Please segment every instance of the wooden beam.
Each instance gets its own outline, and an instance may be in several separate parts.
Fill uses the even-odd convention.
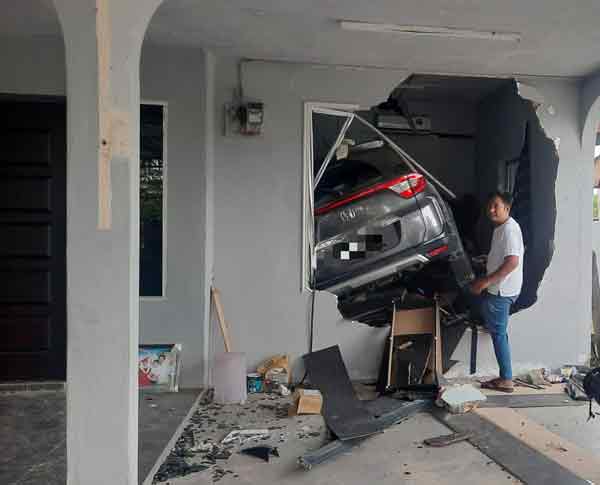
[[[111,102],[110,73],[111,31],[107,0],[96,0],[96,22],[98,81],[98,127],[99,131],[98,150],[98,217],[97,226],[98,230],[110,230],[112,226],[112,195],[111,172],[111,141],[112,123],[110,111]]]
[[[232,352],[232,347],[230,333],[228,325],[224,317],[224,313],[219,290],[213,287],[211,288],[212,298],[214,302],[215,307],[221,332],[224,342],[226,352]]]

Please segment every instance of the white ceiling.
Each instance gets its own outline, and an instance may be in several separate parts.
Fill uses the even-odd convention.
[[[399,68],[425,72],[490,74],[523,74],[561,76],[583,76],[600,67],[600,30],[600,1],[594,0],[465,0],[166,0],[154,17],[146,38],[155,43],[209,47],[221,54],[267,59]],[[469,29],[520,32],[523,38],[520,43],[468,39],[414,38],[394,34],[341,31],[335,19],[435,26],[447,26]],[[50,0],[19,0],[3,6],[3,13],[0,17],[0,34],[21,35],[56,35],[60,30]]]

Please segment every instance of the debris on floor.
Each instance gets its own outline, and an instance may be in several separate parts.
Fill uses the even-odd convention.
[[[277,392],[284,395],[290,384],[290,380],[291,376],[290,372],[289,357],[284,354],[276,355],[262,362],[257,368],[257,373],[262,376],[264,384],[264,392]]]
[[[550,384],[546,379],[545,374],[547,375],[549,372],[542,368],[534,369],[528,372],[522,376],[518,379],[530,385],[539,386],[544,386]]]
[[[444,407],[453,414],[462,414],[470,411],[478,406],[480,402],[486,401],[486,396],[473,386],[468,384],[464,384],[446,388],[441,393],[436,404],[440,405],[440,407]]]
[[[453,433],[432,438],[426,439],[422,442],[426,445],[432,447],[443,447],[470,439],[474,435],[470,432],[466,432],[460,433]]]
[[[268,462],[271,455],[272,456],[279,457],[279,453],[277,447],[267,446],[257,446],[255,447],[245,448],[241,450],[241,453],[256,457]]]
[[[270,435],[270,431],[267,429],[245,429],[241,430],[236,430],[232,431],[222,440],[222,444],[229,444],[235,442],[242,444],[248,440],[252,440],[268,438]]]
[[[236,471],[227,463],[234,454],[252,455],[252,448],[259,448],[258,457],[264,457],[264,448],[269,449],[269,457],[276,457],[285,451],[291,440],[305,441],[307,449],[317,447],[326,439],[327,431],[320,415],[289,416],[289,408],[292,407],[291,397],[283,397],[277,394],[250,394],[246,403],[216,404],[204,399],[198,406],[171,452],[154,477],[154,483],[163,483],[175,478],[198,473],[207,473],[214,484],[227,476],[236,478]]]
[[[583,400],[587,401],[589,398],[584,388],[584,380],[587,373],[581,373],[577,371],[571,373],[568,379],[565,387],[565,391],[572,399],[577,400]]]
[[[317,450],[311,451],[299,457],[298,463],[307,470],[350,449],[368,437],[382,432],[387,428],[431,406],[432,400],[403,401],[384,396],[368,401],[359,400],[349,377],[338,346],[334,346],[303,356],[310,382],[321,392],[323,402],[322,411],[326,423],[335,439]]]
[[[290,408],[290,415],[315,414],[321,414],[323,399],[321,392],[317,390],[309,389],[298,389],[294,392],[293,399],[294,404],[292,408]]]

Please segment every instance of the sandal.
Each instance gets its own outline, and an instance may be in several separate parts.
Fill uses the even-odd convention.
[[[514,386],[504,386],[499,384],[500,379],[498,378],[492,380],[480,383],[482,389],[486,389],[503,392],[508,393],[514,393]]]

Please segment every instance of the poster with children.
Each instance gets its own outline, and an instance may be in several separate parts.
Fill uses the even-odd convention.
[[[138,368],[138,383],[140,389],[175,392],[178,392],[178,386],[181,361],[181,344],[157,344],[153,345],[139,345]]]

